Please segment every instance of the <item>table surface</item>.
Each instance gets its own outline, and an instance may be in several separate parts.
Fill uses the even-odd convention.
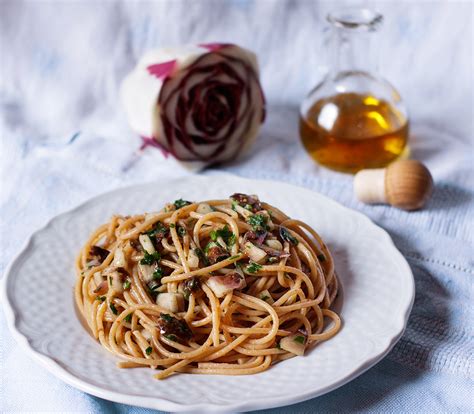
[[[315,165],[303,150],[297,134],[298,103],[324,72],[324,16],[330,6],[320,2],[260,1],[201,2],[191,9],[181,0],[154,2],[1,2],[0,7],[0,51],[1,55],[0,100],[1,109],[0,190],[0,269],[2,273],[29,234],[53,216],[103,191],[159,178],[192,174],[152,148],[137,154],[138,139],[128,128],[116,94],[120,81],[143,51],[152,46],[218,40],[235,42],[256,50],[262,67],[262,81],[269,104],[268,117],[252,152],[241,160],[203,174],[231,173],[246,177],[280,180],[318,191],[365,214],[388,231],[414,271],[417,292],[413,309],[403,338],[383,361],[349,384],[322,397],[271,412],[286,413],[333,412],[472,412],[473,360],[474,351],[472,302],[474,268],[473,103],[473,7],[471,2],[445,3],[375,3],[386,17],[386,28],[379,34],[382,73],[396,84],[407,102],[411,118],[410,144],[412,157],[424,161],[431,170],[437,187],[425,210],[408,213],[385,206],[367,206],[358,202],[352,194],[352,176],[331,172]],[[14,344],[0,309],[0,411],[152,412],[148,410],[108,402],[72,389],[35,364]]]

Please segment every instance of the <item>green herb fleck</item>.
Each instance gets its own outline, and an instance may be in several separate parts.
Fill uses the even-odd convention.
[[[280,235],[282,238],[284,240],[295,246],[299,245],[298,244],[298,240],[289,232],[289,230],[284,227],[280,227]]]
[[[238,202],[233,200],[232,201],[231,209],[234,211],[236,211],[236,207],[238,204]]]
[[[298,343],[303,344],[305,343],[305,337],[300,335],[299,335],[294,338],[294,341]]]
[[[279,341],[276,345],[276,347],[278,350],[282,350],[282,349]]]
[[[113,280],[111,276],[109,276],[109,284],[111,285]]]
[[[153,273],[152,276],[154,280],[157,280],[162,278],[163,276],[163,269],[161,267],[157,267]]]
[[[168,226],[171,228],[175,228],[176,227],[174,223],[172,223]]]
[[[185,228],[181,226],[180,225],[177,229],[177,231],[178,235],[182,236],[182,237],[186,235],[187,233],[187,232],[186,228]]]
[[[171,334],[168,334],[164,335],[166,338],[172,341],[177,342],[177,337],[175,335]]]
[[[173,321],[174,318],[171,315],[163,313],[160,313],[160,316],[164,321],[169,323]]]
[[[158,236],[163,237],[164,237],[168,231],[168,229],[163,223],[159,222],[157,222],[152,230],[151,230],[145,233],[151,238]]]
[[[236,239],[236,235],[226,226],[224,228],[218,231],[218,234],[221,236],[228,246],[233,246],[231,245],[235,244]]]
[[[268,228],[267,221],[268,223],[268,218],[266,215],[260,214],[255,214],[251,216],[250,216],[247,221],[252,227],[255,231],[267,230]]]
[[[326,259],[325,255],[323,254],[318,254],[317,257],[320,262],[324,262]]]
[[[262,298],[261,296],[261,300],[266,301],[270,298],[268,295],[264,295]]]
[[[232,246],[236,243],[236,239],[237,239],[235,234],[232,234],[227,240],[227,244],[230,248]]]
[[[173,203],[176,209],[179,209],[185,206],[192,204],[190,201],[188,201],[181,199],[177,199],[179,200],[175,200],[174,203]]]
[[[117,315],[118,313],[118,312],[114,304],[112,303],[111,302],[110,306],[109,306],[114,315]]]
[[[217,243],[213,241],[210,242],[206,245],[204,249],[204,253],[207,254],[209,250],[210,249],[214,247],[222,248],[221,247],[218,243]]]
[[[222,229],[215,230],[211,230],[210,237],[212,241],[216,241],[218,237],[221,237],[228,246],[232,246],[235,242],[236,240],[236,236],[232,232],[226,224]]]
[[[125,322],[130,323],[131,323],[132,317],[132,313],[131,313],[127,315],[124,319]]]
[[[106,300],[106,296],[97,296],[96,299],[97,300],[101,302],[104,302]]]
[[[149,347],[147,347],[145,351],[146,353],[146,355],[151,355],[151,354],[153,350],[151,346]]]
[[[238,255],[231,256],[229,259],[229,260],[233,260],[241,257],[239,253]]]
[[[247,266],[246,271],[249,273],[255,273],[262,269],[262,267],[260,264],[253,262],[252,262]]]
[[[160,253],[156,252],[149,254],[149,253],[145,251],[144,256],[140,261],[140,264],[147,265],[151,265],[158,262],[161,258],[161,257]]]
[[[130,280],[127,279],[123,284],[123,288],[124,290],[128,290],[131,286],[131,284]]]

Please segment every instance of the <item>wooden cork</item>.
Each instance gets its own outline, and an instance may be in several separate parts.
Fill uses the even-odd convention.
[[[357,197],[360,201],[370,204],[389,204],[395,207],[406,210],[413,210],[420,209],[424,205],[431,195],[433,188],[433,180],[430,172],[423,164],[415,160],[402,160],[394,163],[383,169],[363,170],[357,173],[354,179],[354,190]]]

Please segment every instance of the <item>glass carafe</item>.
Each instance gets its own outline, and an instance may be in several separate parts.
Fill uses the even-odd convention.
[[[390,83],[378,76],[372,38],[383,19],[381,15],[368,9],[347,9],[330,14],[327,18],[332,27],[330,43],[331,61],[330,71],[324,80],[312,90],[302,103],[300,113],[300,134],[303,144],[312,158],[325,167],[340,171],[354,173],[361,169],[384,167],[404,153],[408,137],[408,119],[407,112],[398,92]]]

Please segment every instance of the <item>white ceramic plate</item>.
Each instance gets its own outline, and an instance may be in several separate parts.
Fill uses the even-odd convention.
[[[209,178],[196,177],[136,186],[115,191],[96,197],[71,211],[55,217],[45,227],[34,234],[7,270],[3,283],[3,301],[9,326],[15,338],[24,349],[51,372],[69,384],[86,392],[112,401],[169,411],[228,412],[268,408],[296,403],[328,392],[355,378],[383,358],[402,335],[414,299],[414,280],[408,264],[393,244],[387,233],[361,214],[348,209],[321,195],[304,189],[276,182],[246,180],[229,176],[214,176]],[[343,290],[337,302],[343,322],[343,328],[334,338],[317,346],[306,357],[297,357],[277,364],[265,372],[248,376],[206,376],[179,374],[162,381],[153,380],[150,368],[123,370],[116,368],[116,359],[99,345],[85,330],[77,318],[73,298],[74,273],[73,264],[75,256],[93,229],[105,222],[115,213],[128,214],[158,210],[167,202],[180,198],[195,200],[225,198],[235,192],[254,193],[293,217],[307,222],[319,232],[332,250]]]

